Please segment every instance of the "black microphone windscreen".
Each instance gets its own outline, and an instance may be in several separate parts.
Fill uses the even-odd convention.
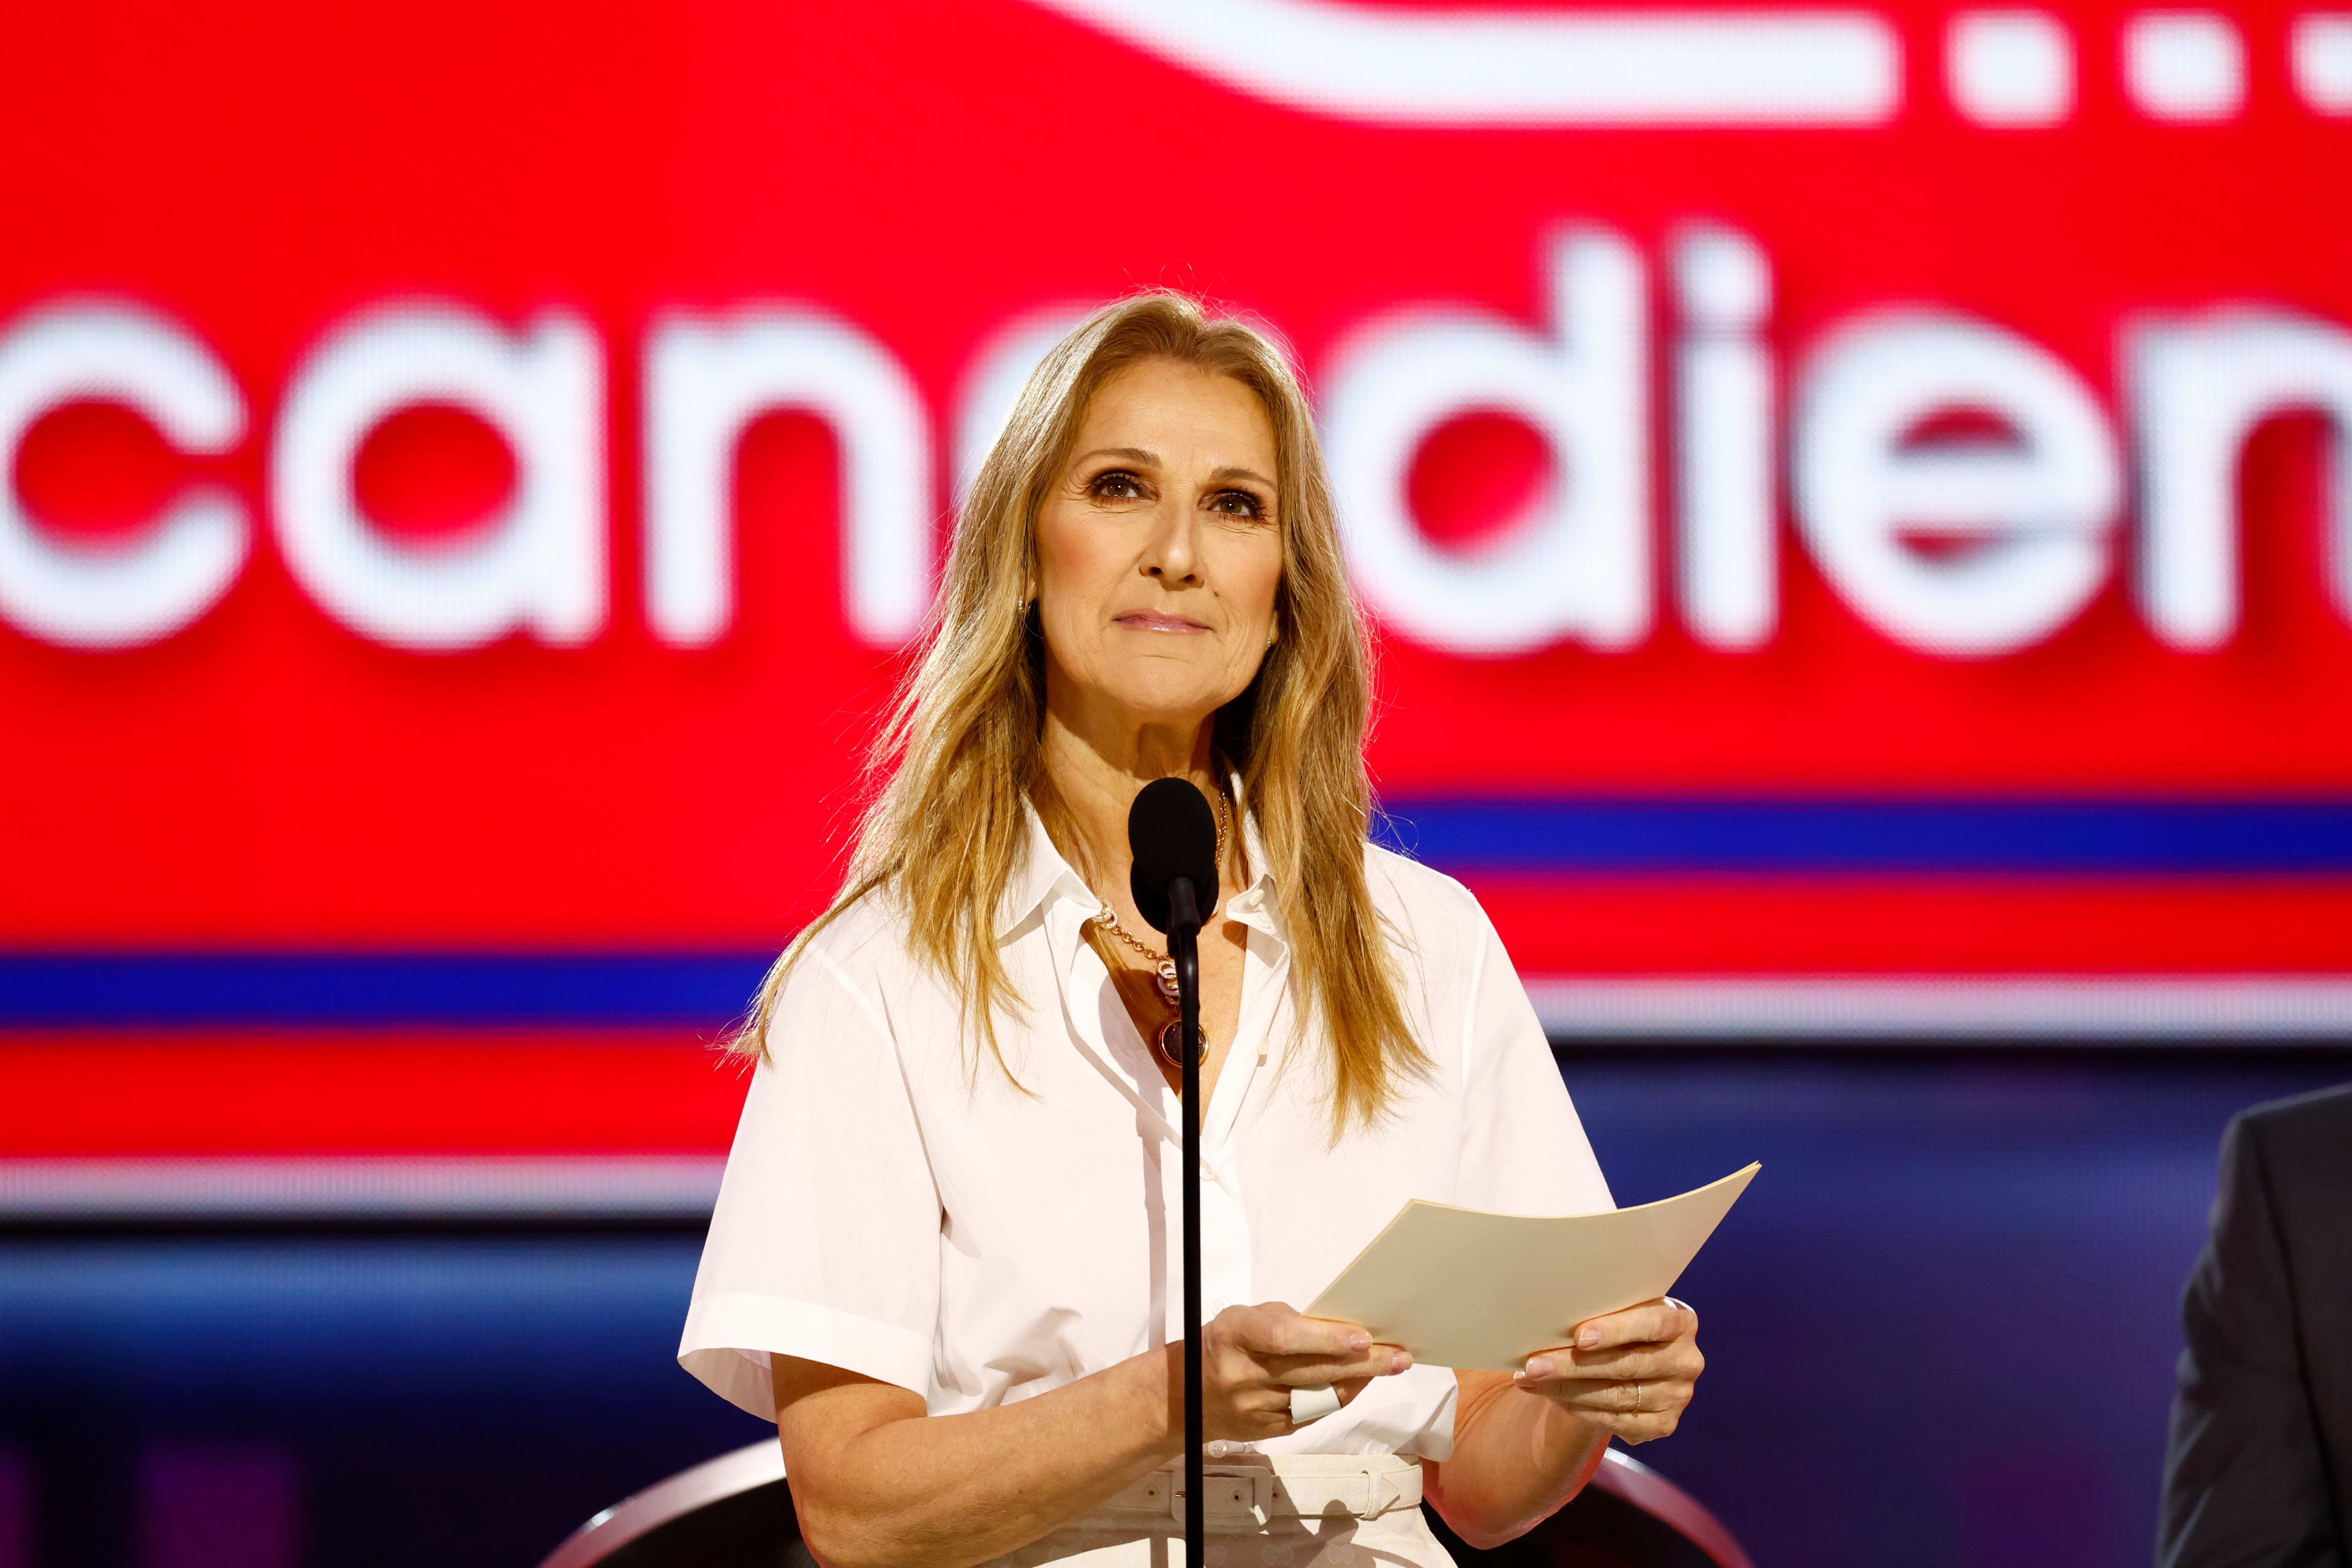
[[[1154,929],[1165,932],[1170,925],[1170,883],[1181,877],[1192,880],[1197,906],[1204,917],[1215,908],[1218,897],[1217,826],[1214,812],[1200,790],[1183,778],[1161,778],[1143,787],[1130,808],[1129,830],[1131,855],[1130,890],[1139,912]]]

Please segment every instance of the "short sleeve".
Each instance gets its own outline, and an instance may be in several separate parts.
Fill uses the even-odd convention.
[[[939,1305],[940,1207],[906,1080],[884,1016],[820,946],[800,955],[767,1031],[768,1058],[754,1071],[700,1261],[678,1354],[686,1370],[732,1403],[767,1419],[774,1415],[769,1357],[783,1352],[929,1394]]]
[[[1465,1206],[1506,1213],[1554,1215],[1607,1211],[1615,1205],[1538,1019],[1492,922],[1464,889],[1472,912],[1467,1005],[1463,1010],[1460,1054],[1464,1100],[1463,1132],[1456,1201]]]

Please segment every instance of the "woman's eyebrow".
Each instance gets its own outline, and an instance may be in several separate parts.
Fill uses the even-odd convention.
[[[1096,449],[1083,455],[1075,460],[1081,465],[1098,458],[1110,457],[1149,467],[1160,467],[1160,457],[1148,449],[1130,447]]]
[[[1212,482],[1220,482],[1235,479],[1246,479],[1274,489],[1274,481],[1250,469],[1237,467],[1225,467],[1216,470],[1211,477]]]

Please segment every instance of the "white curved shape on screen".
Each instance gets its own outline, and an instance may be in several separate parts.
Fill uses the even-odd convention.
[[[1253,96],[1310,111],[1392,124],[1468,126],[1877,125],[1892,118],[1901,100],[1901,48],[1891,25],[1869,9],[1611,9],[1514,12],[1378,10],[1323,0],[1035,0],[1032,2]]]

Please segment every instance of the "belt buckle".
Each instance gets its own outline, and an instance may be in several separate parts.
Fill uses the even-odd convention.
[[[1253,1471],[1208,1469],[1203,1474],[1203,1522],[1223,1521],[1229,1524],[1247,1521],[1251,1528],[1262,1527],[1269,1521],[1269,1511],[1260,1494],[1258,1475]],[[1181,1472],[1171,1479],[1170,1490],[1171,1517],[1181,1523],[1186,1514],[1186,1496]]]

